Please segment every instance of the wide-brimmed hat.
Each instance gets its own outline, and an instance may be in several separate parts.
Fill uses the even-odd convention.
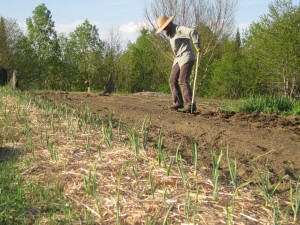
[[[157,20],[158,29],[157,29],[156,33],[160,33],[174,18],[174,16],[167,17],[165,16],[159,16]]]

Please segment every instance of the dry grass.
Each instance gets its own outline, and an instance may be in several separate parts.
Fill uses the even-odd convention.
[[[264,197],[257,191],[248,186],[240,190],[236,196],[232,185],[219,184],[219,195],[217,201],[212,198],[213,185],[210,177],[205,176],[200,171],[208,168],[199,168],[195,177],[193,165],[181,163],[188,181],[186,188],[183,184],[176,162],[176,149],[167,150],[165,156],[167,163],[172,157],[174,162],[171,168],[169,176],[167,176],[165,166],[158,166],[156,149],[150,147],[143,151],[141,143],[137,161],[134,153],[129,146],[128,138],[124,129],[121,132],[120,141],[115,125],[113,131],[113,149],[108,148],[102,141],[101,124],[84,124],[81,132],[78,126],[77,118],[73,117],[70,124],[70,117],[54,115],[54,125],[50,125],[51,116],[31,102],[31,104],[20,105],[28,110],[27,117],[32,134],[32,144],[34,152],[28,149],[26,136],[22,136],[16,143],[3,142],[4,146],[23,149],[24,154],[19,160],[19,166],[23,171],[21,175],[24,179],[29,180],[33,183],[54,184],[60,187],[64,197],[70,200],[72,213],[71,224],[117,224],[154,224],[162,224],[167,214],[168,209],[172,207],[167,220],[169,224],[198,224],[272,224],[274,215],[271,207],[264,207]],[[16,121],[17,107],[11,107],[17,104],[16,99],[9,97],[4,97],[7,104],[9,112]],[[10,128],[17,132],[21,132],[25,128],[23,124],[17,122]],[[56,152],[56,161],[49,151],[49,143],[51,143]],[[49,220],[45,216],[39,220],[43,224],[48,224]],[[123,167],[125,170],[118,185],[118,177]],[[119,222],[117,216],[117,201],[120,205]],[[56,214],[56,218],[65,218],[68,216]],[[196,189],[199,188],[199,194],[196,200]],[[2,112],[0,120],[4,120]],[[120,189],[118,201],[117,194]],[[284,215],[280,215],[280,221]],[[49,137],[47,146],[47,136]],[[151,169],[152,184],[150,174]],[[74,141],[76,135],[76,144]]]

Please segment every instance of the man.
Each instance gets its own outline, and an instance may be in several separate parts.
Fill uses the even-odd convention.
[[[163,16],[159,16],[157,20],[158,29],[157,29],[156,33],[160,33],[161,31],[165,31],[166,35],[169,37],[172,50],[174,54],[174,60],[169,80],[170,89],[173,100],[173,105],[169,108],[183,112],[189,112],[193,113],[196,111],[196,107],[195,103],[192,107],[192,92],[189,80],[192,70],[194,64],[196,60],[190,41],[191,39],[198,53],[200,50],[200,45],[199,36],[196,30],[175,24],[173,22],[174,16],[169,17]]]

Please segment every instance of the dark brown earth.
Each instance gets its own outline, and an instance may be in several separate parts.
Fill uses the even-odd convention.
[[[168,107],[171,103],[171,96],[154,93],[141,93],[130,95],[123,95],[101,96],[98,94],[92,94],[88,96],[86,93],[44,93],[40,95],[53,100],[56,103],[64,102],[73,107],[80,107],[85,104],[89,106],[93,113],[97,113],[106,119],[110,114],[116,120],[132,126],[140,127],[146,117],[151,118],[153,143],[161,127],[164,135],[164,146],[170,151],[176,151],[179,144],[183,155],[188,163],[192,163],[192,156],[191,137],[198,141],[199,147],[200,164],[206,168],[211,167],[211,149],[219,150],[223,148],[223,161],[222,168],[225,175],[226,175],[226,146],[228,146],[231,157],[235,153],[238,160],[239,174],[243,179],[248,179],[253,177],[256,173],[253,166],[254,164],[264,170],[266,162],[268,161],[272,178],[277,179],[287,173],[292,179],[296,179],[300,174],[300,117],[241,113],[223,111],[218,108],[226,102],[220,100],[200,99],[196,99],[197,107],[197,114],[182,113],[170,110]]]

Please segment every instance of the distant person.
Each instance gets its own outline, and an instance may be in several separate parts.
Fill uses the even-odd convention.
[[[192,41],[197,52],[200,52],[200,46],[199,35],[195,29],[190,28],[178,25],[173,23],[174,16],[169,17],[163,16],[159,16],[157,20],[158,29],[157,29],[156,33],[160,33],[161,31],[165,31],[165,34],[169,37],[172,50],[174,54],[174,60],[169,80],[170,89],[173,100],[173,105],[169,108],[183,112],[189,112],[193,113],[196,111],[196,107],[195,103],[192,108],[192,90],[190,84],[190,77],[194,63],[195,64],[196,59],[190,41]]]
[[[113,77],[114,76],[110,75],[108,80],[104,87],[105,89],[103,93],[104,96],[108,96],[112,94],[115,90],[115,86],[114,84]]]

